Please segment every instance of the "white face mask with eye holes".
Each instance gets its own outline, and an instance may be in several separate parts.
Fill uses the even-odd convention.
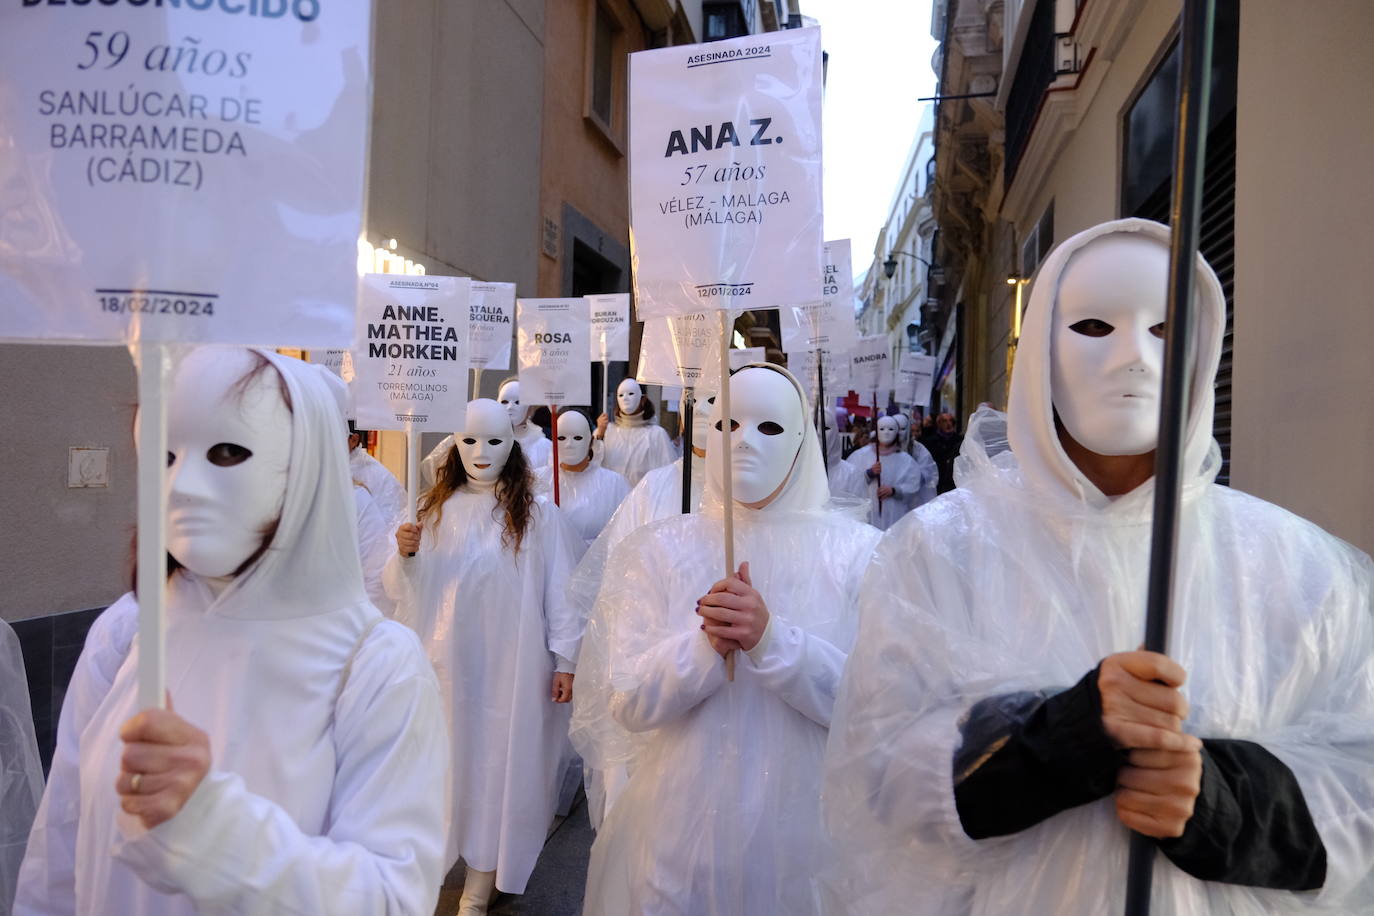
[[[802,445],[806,420],[795,389],[790,381],[778,372],[762,368],[745,368],[729,380],[732,412],[731,456],[733,498],[738,502],[751,505],[760,503],[773,497],[788,479]],[[711,426],[708,436],[720,441],[722,423],[720,405],[718,401],[710,412]],[[712,455],[720,449],[712,445]]]
[[[618,385],[616,397],[618,406],[623,414],[628,415],[634,414],[639,411],[642,397],[642,388],[634,378],[626,378]]]
[[[710,447],[711,419],[716,399],[715,394],[701,394],[696,397],[693,411],[692,432],[692,444],[694,449],[706,453]]]
[[[512,428],[517,428],[523,425],[527,418],[527,410],[522,406],[520,385],[517,380],[511,380],[502,385],[498,393],[498,400],[500,404],[506,411]]]
[[[490,485],[496,482],[504,469],[514,444],[514,434],[507,409],[491,399],[478,399],[468,403],[464,431],[455,434],[455,443],[466,474],[471,480],[480,485]]]
[[[591,440],[591,431],[589,422],[581,412],[576,410],[568,410],[558,415],[557,435],[559,454],[559,464],[566,466],[576,466],[586,460],[590,454]]]
[[[164,484],[168,492],[167,551],[188,570],[210,579],[229,577],[262,546],[266,531],[279,517],[284,503],[292,440],[292,416],[280,393],[280,378],[274,367],[263,370],[241,394],[234,388],[258,363],[248,350],[203,347],[189,354],[179,368],[168,398],[168,468]]]
[[[1114,456],[1146,454],[1157,445],[1167,288],[1168,250],[1161,242],[1133,233],[1114,235],[1095,240],[1073,255],[1060,279],[1052,330],[1052,400],[1063,426],[1075,441],[1096,454]]]
[[[892,445],[897,441],[899,430],[899,426],[895,418],[890,416],[884,416],[879,419],[877,427],[878,442],[882,445]]]

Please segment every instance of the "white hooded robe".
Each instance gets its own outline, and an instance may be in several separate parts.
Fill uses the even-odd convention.
[[[210,735],[212,767],[177,816],[150,830],[121,811],[115,788],[123,746],[118,730],[137,710],[137,600],[129,593],[106,610],[92,627],[65,698],[50,777],[22,866],[17,914],[156,914],[160,916],[353,913],[429,916],[443,877],[444,814],[440,808],[448,762],[441,703],[433,673],[413,632],[383,618],[365,595],[358,559],[351,480],[337,405],[315,366],[263,351],[286,381],[292,400],[292,455],[281,519],[271,548],[217,597],[202,578],[183,569],[170,576],[166,612],[167,682],[177,714]]]
[[[963,716],[978,702],[1023,691],[1062,690],[1079,681],[1107,655],[1138,648],[1143,635],[1154,480],[1115,500],[1105,497],[1080,473],[1059,444],[1052,415],[1050,345],[1058,280],[1073,250],[1108,231],[1144,232],[1168,242],[1166,228],[1140,220],[1123,220],[1090,230],[1061,245],[1043,264],[1029,306],[1014,377],[1008,422],[1013,451],[990,454],[981,425],[1000,441],[995,414],[980,411],[956,468],[960,486],[888,531],[865,580],[860,630],[835,713],[827,759],[827,818],[845,854],[836,888],[847,912],[858,914],[925,913],[952,916],[1028,913],[1073,916],[1119,912],[1124,900],[1129,832],[1117,818],[1111,796],[1062,811],[1018,833],[975,841],[962,830],[951,774]],[[1257,742],[1293,771],[1327,852],[1326,884],[1318,891],[1296,892],[1197,880],[1161,854],[1155,856],[1152,912],[1161,916],[1252,916],[1313,911],[1370,912],[1374,905],[1374,626],[1370,558],[1279,507],[1212,482],[1220,463],[1212,431],[1212,389],[1225,321],[1221,286],[1198,258],[1198,362],[1186,432],[1183,503],[1169,655],[1187,670],[1188,733]]]
[[[437,673],[448,716],[453,765],[449,805],[451,829],[445,862],[450,867],[460,856],[471,869],[497,872],[497,889],[522,894],[544,843],[558,799],[559,764],[567,733],[568,707],[551,701],[550,688],[557,657],[576,661],[583,620],[563,595],[580,542],[550,500],[538,495],[518,554],[502,542],[503,529],[494,491],[467,485],[448,496],[437,526],[425,522],[418,555],[407,559],[394,552],[385,572],[386,591],[397,600],[396,618],[417,631]]]
[[[613,549],[588,628],[574,702],[573,741],[588,764],[602,770],[629,764],[629,782],[607,814],[592,851],[584,909],[589,913],[677,914],[818,913],[810,878],[829,852],[820,823],[820,764],[835,690],[851,640],[859,581],[878,534],[872,528],[825,507],[828,491],[816,436],[808,424],[796,466],[776,501],[763,511],[735,507],[736,559],[749,562],[752,581],[770,607],[768,637],[750,653],[739,654],[734,682],[727,682],[723,660],[700,630],[693,603],[723,576],[720,489],[709,482],[702,513],[670,517],[641,528]],[[792,380],[806,416],[804,393]]]
[[[604,467],[621,474],[633,488],[650,471],[672,463],[677,457],[671,439],[663,428],[654,422],[645,422],[638,416],[629,417],[619,416],[606,428],[601,460]]]

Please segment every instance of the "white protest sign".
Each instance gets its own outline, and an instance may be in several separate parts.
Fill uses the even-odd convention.
[[[889,340],[884,334],[859,338],[850,354],[851,383],[854,389],[862,398],[876,392],[881,394],[891,390],[892,376],[892,362],[889,352]]]
[[[347,401],[345,413],[346,419],[357,420],[357,415],[352,383],[355,376],[351,351],[344,349],[309,350],[303,355],[308,362],[321,365],[340,378],[347,386]]]
[[[465,278],[396,274],[367,274],[363,279],[363,292],[359,307],[360,340],[353,353],[354,380],[351,386],[358,425],[367,429],[450,432],[464,427],[467,400],[467,315],[469,303],[469,280]]]
[[[519,299],[517,305],[518,375],[520,381],[522,402],[534,405],[566,406],[591,404],[590,363],[589,359],[590,337],[587,300],[583,298]]]
[[[788,353],[820,348],[842,353],[852,348],[856,339],[850,239],[825,242],[823,282],[819,300],[794,305],[780,310],[783,349]]]
[[[515,315],[515,283],[475,282],[471,282],[469,340],[469,368],[478,370],[491,369],[507,370],[511,365],[511,350],[512,326]]]
[[[804,350],[797,352],[787,352],[787,367],[802,384],[810,397],[814,400],[818,390],[817,379],[818,359],[816,350]],[[836,358],[834,354],[822,350],[824,370],[824,386],[827,397],[846,395],[849,389],[849,365],[847,354]]]
[[[729,308],[756,309],[814,300],[822,282],[821,105],[822,63],[818,28],[774,32],[699,45],[675,46],[630,55],[630,117],[631,239],[637,307],[642,319]]]
[[[729,361],[731,372],[736,371],[746,365],[753,363],[762,363],[767,362],[766,353],[766,348],[762,347],[751,347],[753,348],[733,349],[729,350]]]
[[[630,324],[629,319],[629,294],[617,294],[585,296],[589,304],[591,329],[591,359],[596,362],[617,361],[627,361],[629,357]]]
[[[896,400],[900,403],[924,407],[928,407],[932,392],[934,376],[937,361],[935,357],[923,354],[904,353],[899,364],[895,381]]]
[[[15,339],[209,342],[321,348],[353,345],[371,84],[371,4],[294,0],[249,2],[59,3],[24,0],[7,3],[0,15],[0,98],[5,99],[0,164],[6,225],[0,249],[0,337]]]
[[[669,386],[701,388],[717,390],[719,382],[719,330],[716,316],[706,313],[645,320],[636,377],[641,383]]]

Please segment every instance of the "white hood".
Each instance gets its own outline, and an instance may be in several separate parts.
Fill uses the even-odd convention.
[[[803,436],[798,455],[780,494],[763,510],[775,515],[787,512],[810,511],[823,509],[829,498],[829,485],[807,395],[795,376],[780,366],[769,363],[750,363],[736,370],[759,368],[777,372],[790,382],[800,403],[803,419]],[[712,421],[707,444],[707,479],[703,497],[703,510],[719,514],[723,505],[720,436],[714,422],[722,404],[718,397],[712,411]],[[746,509],[737,503],[736,512]]]
[[[270,548],[250,568],[236,578],[209,607],[206,612],[238,619],[291,619],[324,613],[367,602],[356,540],[356,511],[346,445],[340,432],[344,423],[325,368],[265,350],[257,350],[285,380],[292,406],[292,452],[280,522]]]
[[[1024,484],[1030,489],[1067,496],[1074,501],[1101,508],[1112,502],[1083,475],[1064,450],[1055,429],[1052,396],[1051,347],[1054,315],[1061,278],[1072,256],[1091,241],[1113,233],[1142,233],[1169,245],[1170,229],[1162,224],[1142,219],[1123,219],[1097,225],[1066,240],[1049,255],[1040,268],[1026,309],[1009,399],[1007,432]],[[1187,419],[1183,477],[1186,489],[1211,482],[1219,466],[1219,454],[1212,438],[1214,386],[1225,327],[1225,302],[1221,284],[1200,254],[1197,258],[1195,308],[1195,351],[1198,355],[1192,379],[1192,401]],[[1152,491],[1152,481],[1122,499],[1133,505]]]

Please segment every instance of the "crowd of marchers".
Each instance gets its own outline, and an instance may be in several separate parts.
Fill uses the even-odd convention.
[[[1170,236],[1158,223],[1120,219],[1068,238],[1042,264],[1029,301],[1006,413],[981,407],[961,433],[948,413],[924,423],[813,410],[804,386],[780,365],[751,363],[729,377],[729,401],[700,391],[688,448],[680,457],[637,381],[620,383],[612,417],[561,411],[546,437],[511,379],[424,459],[416,518],[408,521],[405,492],[344,419],[348,398],[328,371],[269,351],[197,349],[182,362],[169,392],[165,709],[138,709],[138,596],[124,595],[95,622],[64,700],[48,782],[0,759],[0,815],[0,893],[19,914],[432,914],[445,876],[461,865],[463,916],[485,913],[497,893],[524,893],[553,820],[582,781],[594,829],[583,911],[589,914],[1099,914],[1122,906],[1132,834],[1157,847],[1152,893],[1158,912],[1200,916],[1374,910],[1374,563],[1304,519],[1214,481],[1221,458],[1212,434],[1214,384],[1226,321],[1217,275],[1199,258],[1170,652],[1143,652]]]

